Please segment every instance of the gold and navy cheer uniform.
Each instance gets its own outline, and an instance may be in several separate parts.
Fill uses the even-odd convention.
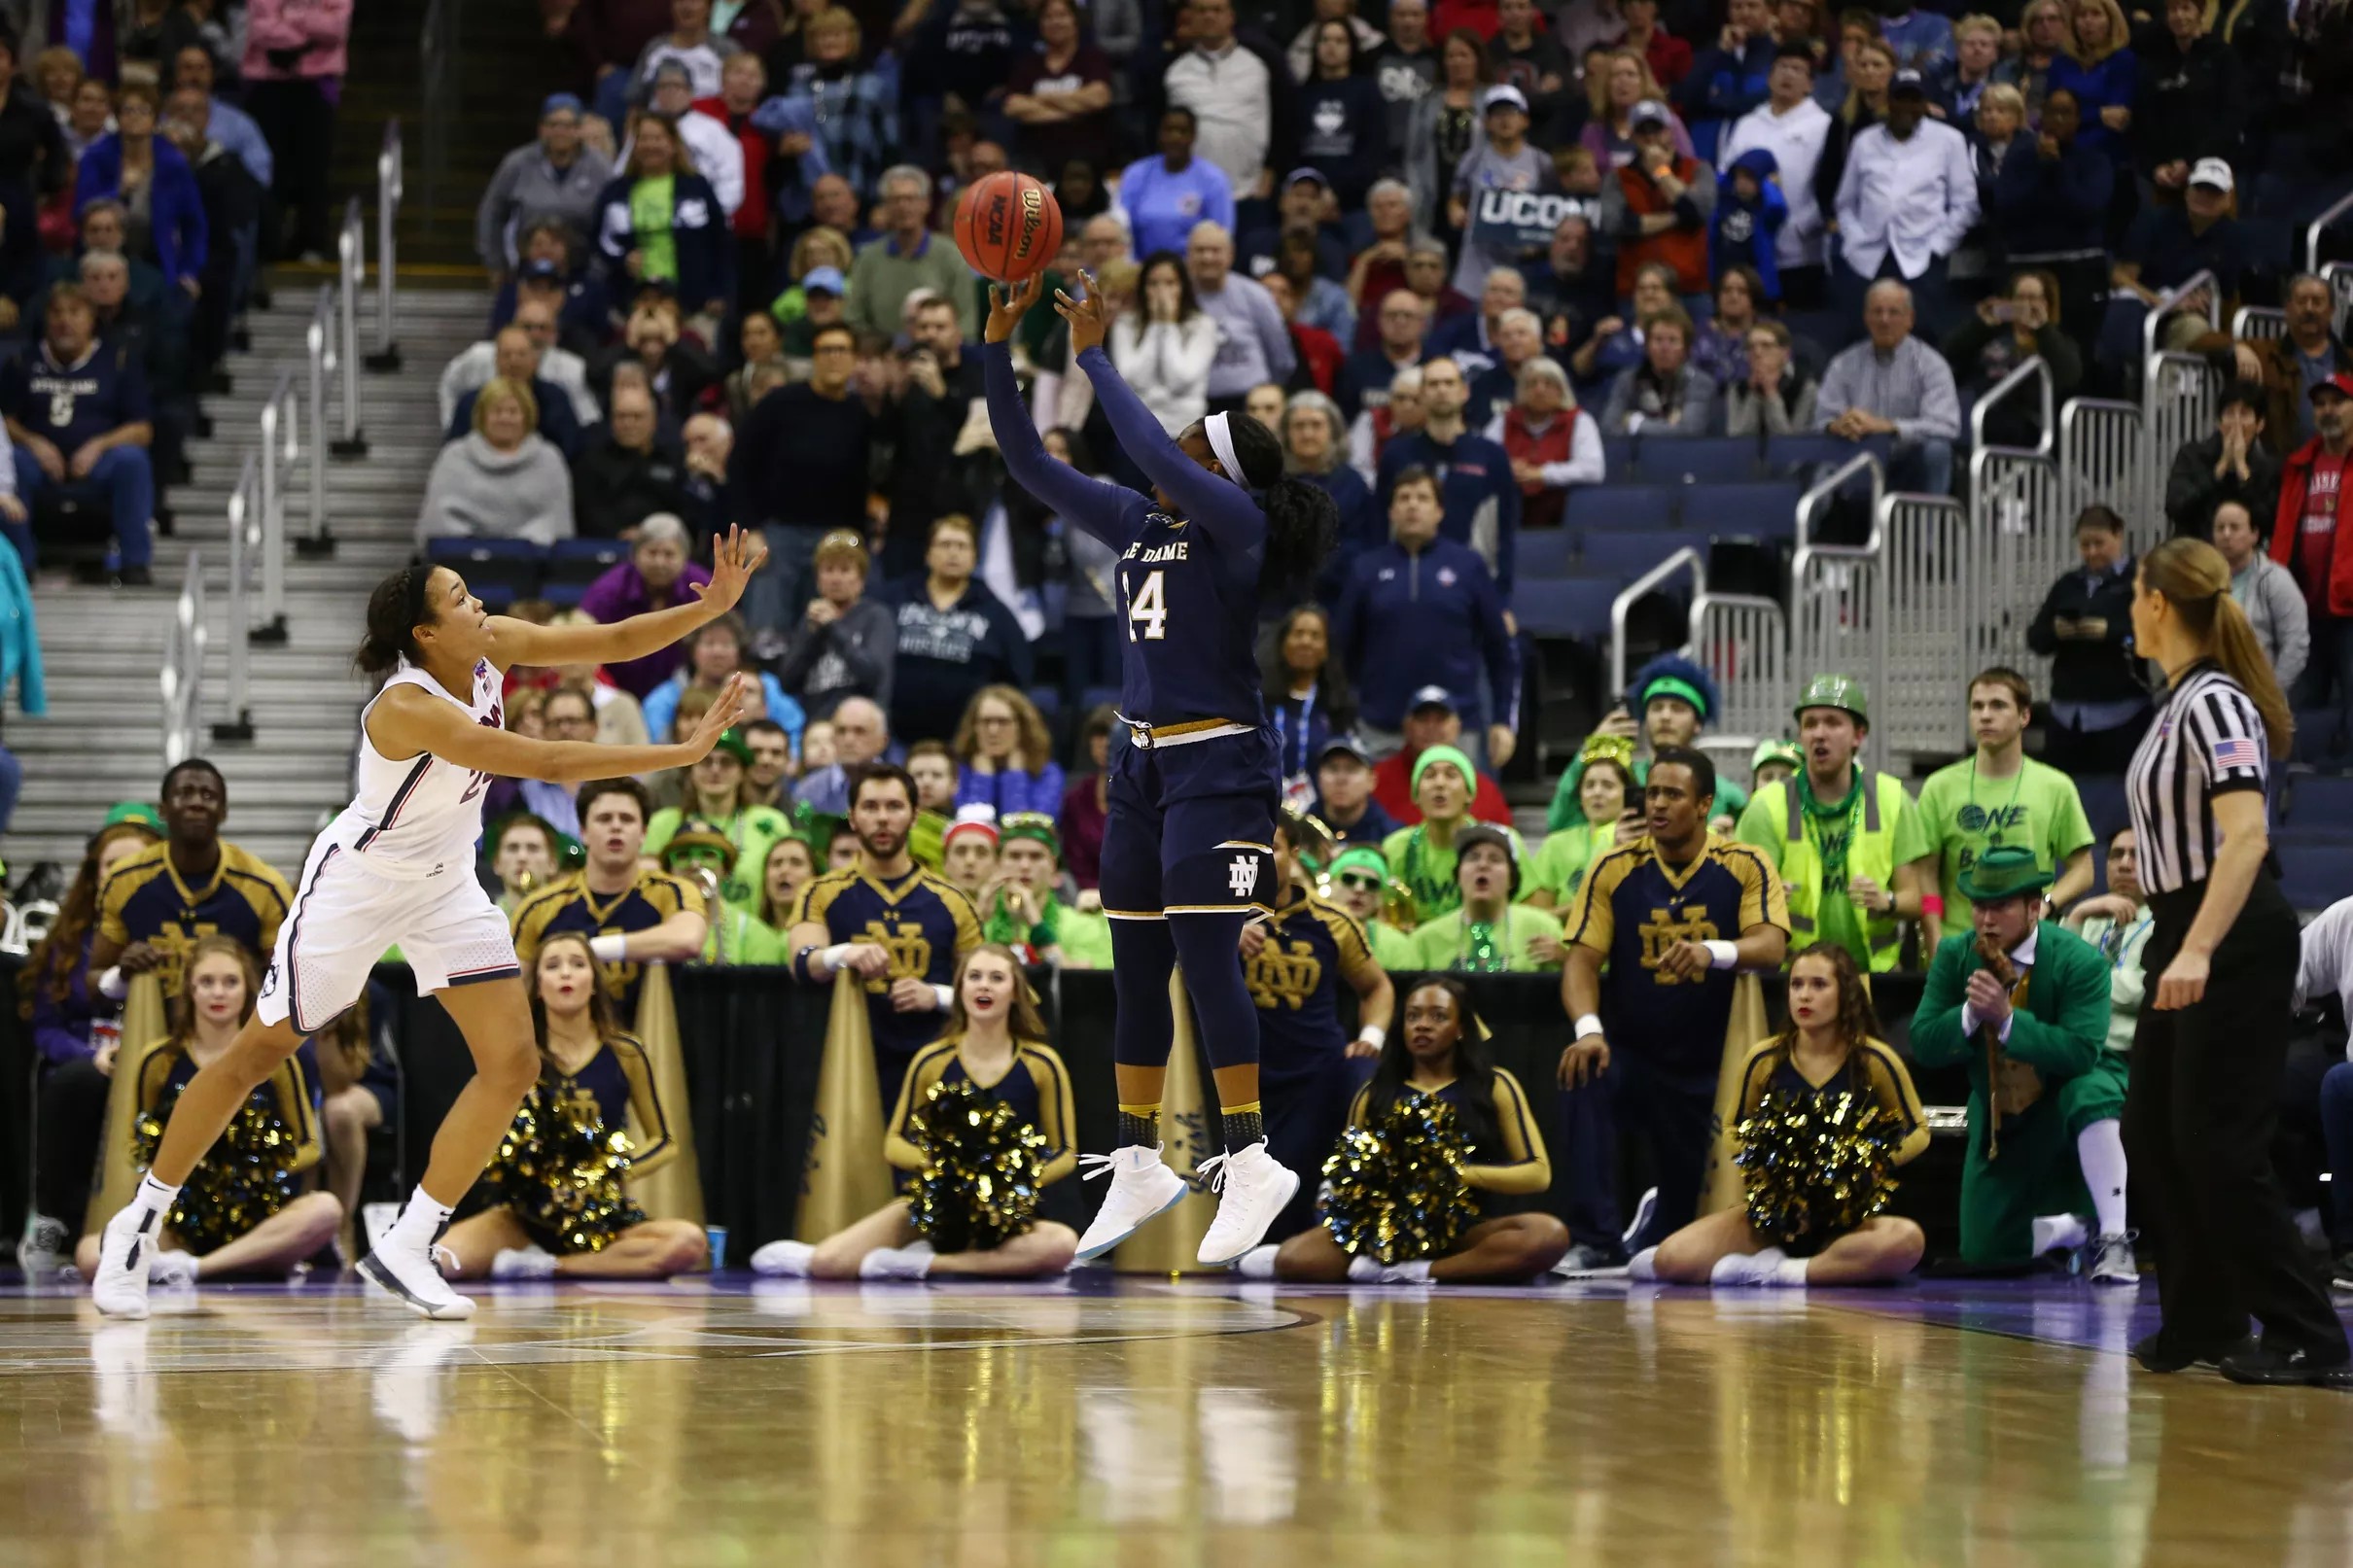
[[[613,1132],[623,1132],[629,1143],[629,1167],[623,1185],[657,1170],[679,1152],[645,1049],[633,1035],[618,1034],[607,1040],[577,1072],[566,1073],[546,1059],[533,1096],[537,1117],[564,1116],[578,1133],[574,1140],[596,1140]],[[592,1242],[582,1245],[583,1225],[553,1223],[578,1198],[552,1189],[565,1178],[562,1167],[543,1158],[527,1158],[513,1163],[496,1162],[486,1177],[534,1243],[559,1256],[599,1249],[616,1236],[648,1219],[633,1200],[593,1217],[584,1228]],[[535,1154],[544,1150],[559,1134],[544,1126],[537,1134]]]
[[[222,840],[214,876],[204,886],[190,888],[170,861],[168,844],[158,843],[123,863],[108,878],[100,893],[99,934],[119,944],[149,943],[164,959],[156,972],[166,997],[180,994],[186,956],[199,938],[216,933],[232,937],[263,962],[274,950],[278,931],[292,899],[289,885],[270,866],[234,844]]]
[[[511,916],[516,956],[527,977],[533,971],[541,945],[548,935],[575,931],[590,936],[629,933],[655,927],[683,910],[708,916],[702,893],[684,878],[663,871],[640,869],[629,887],[607,898],[590,890],[584,871],[572,873],[526,900]],[[598,963],[601,985],[622,1020],[634,1021],[645,965],[641,960],[625,959]]]
[[[311,1045],[307,1040],[250,1094],[223,1133],[185,1182],[165,1224],[188,1251],[201,1257],[250,1232],[313,1184],[308,1175],[323,1160],[321,1082]],[[152,1042],[127,1067],[133,1094],[130,1140],[122,1153],[142,1169],[150,1163],[180,1094],[199,1070],[180,1041],[169,1037]]]
[[[1477,1097],[1460,1078],[1428,1093],[1454,1106],[1460,1130],[1470,1143],[1463,1174],[1478,1202],[1478,1219],[1485,1220],[1526,1210],[1532,1197],[1546,1192],[1553,1182],[1546,1146],[1529,1112],[1527,1096],[1514,1075],[1500,1067],[1493,1069],[1491,1092]],[[1373,1084],[1358,1091],[1349,1110],[1348,1125],[1369,1127],[1376,1118]]]
[[[896,1012],[889,995],[894,982],[908,977],[938,986],[953,985],[962,958],[982,943],[981,923],[968,897],[942,876],[919,866],[895,883],[886,883],[859,867],[849,867],[816,878],[802,889],[786,923],[788,928],[809,922],[825,926],[829,944],[871,943],[883,946],[891,959],[886,974],[866,980],[867,1009],[883,1103],[895,1103],[913,1060],[935,1036],[943,1021],[936,1010]]]
[[[1891,1163],[1901,1167],[1927,1148],[1930,1135],[1914,1084],[1901,1058],[1884,1042],[1869,1038],[1853,1048],[1834,1075],[1817,1086],[1798,1070],[1791,1053],[1777,1035],[1754,1045],[1743,1063],[1736,1124],[1757,1114],[1769,1091],[1796,1100],[1831,1104],[1844,1095],[1876,1102],[1900,1133],[1890,1152]],[[1810,1256],[1837,1238],[1833,1235],[1807,1236],[1783,1246],[1794,1256]]]
[[[1350,1041],[1340,1011],[1340,986],[1368,982],[1381,973],[1362,928],[1349,913],[1319,897],[1305,894],[1282,906],[1266,925],[1267,937],[1257,956],[1244,961],[1245,981],[1258,1011],[1262,1105],[1269,1151],[1281,1164],[1304,1174],[1320,1170],[1346,1122],[1351,1098],[1372,1071],[1373,1060],[1350,1061],[1345,1054]],[[1314,1223],[1315,1182],[1303,1180],[1292,1202],[1268,1234],[1277,1240]]]
[[[1734,999],[1736,972],[1711,969],[1694,980],[1666,974],[1658,966],[1666,949],[1680,941],[1735,940],[1756,924],[1789,928],[1785,889],[1774,867],[1754,849],[1710,833],[1700,855],[1679,868],[1666,865],[1647,835],[1611,850],[1593,862],[1563,923],[1568,940],[1606,956],[1599,1011],[1612,1060],[1600,1078],[1561,1096],[1569,1224],[1574,1240],[1617,1256],[1624,1220],[1617,1203],[1618,1138],[1632,1132],[1647,1144],[1658,1202],[1632,1247],[1652,1245],[1695,1218],[1714,1133],[1714,1098]]]
[[[1057,1053],[1041,1042],[1016,1041],[1013,1063],[996,1083],[982,1084],[972,1077],[959,1055],[960,1039],[947,1037],[920,1051],[908,1068],[885,1142],[886,1161],[900,1171],[921,1171],[925,1160],[910,1135],[929,1092],[937,1083],[972,1082],[982,1092],[1012,1106],[1022,1120],[1044,1135],[1046,1146],[1040,1154],[1039,1188],[1066,1177],[1075,1168],[1074,1111],[1069,1073]]]

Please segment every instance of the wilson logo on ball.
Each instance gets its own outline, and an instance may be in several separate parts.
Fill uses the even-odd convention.
[[[1061,212],[1050,192],[1035,178],[1008,170],[987,176],[966,189],[959,200],[952,230],[963,258],[974,271],[997,281],[1017,282],[1031,277],[1048,266],[1061,250],[1063,230]]]

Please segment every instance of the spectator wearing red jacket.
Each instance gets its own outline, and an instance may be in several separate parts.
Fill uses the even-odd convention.
[[[758,55],[744,50],[730,56],[722,69],[720,94],[693,101],[691,109],[723,124],[741,145],[743,159],[743,197],[731,223],[738,253],[737,279],[743,309],[757,309],[776,293],[767,243],[772,221],[766,166],[777,146],[774,139],[752,125],[752,114],[766,95],[766,71]]]
[[[1339,339],[1329,331],[1300,323],[1295,317],[1300,303],[1297,288],[1283,272],[1276,271],[1260,279],[1281,311],[1296,352],[1300,373],[1311,379],[1317,391],[1331,396],[1345,356]]]
[[[1448,38],[1457,28],[1469,28],[1485,43],[1493,41],[1501,28],[1499,0],[1439,0],[1431,16],[1429,36],[1436,39]]]
[[[1429,746],[1457,746],[1463,723],[1445,686],[1429,685],[1416,691],[1403,724],[1404,747],[1375,766],[1373,798],[1402,826],[1418,825],[1423,815],[1412,798],[1411,780],[1414,763]],[[1511,812],[1497,781],[1482,769],[1469,813],[1475,820],[1510,827]]]
[[[2348,547],[2347,523],[2353,489],[2347,470],[2353,459],[2353,372],[2341,371],[2314,385],[2309,393],[2317,435],[2286,458],[2270,546],[2271,557],[2289,569],[2304,591],[2309,614],[2312,652],[2291,700],[2298,709],[2333,706],[2338,714],[2332,749],[2341,747],[2353,726],[2353,547]]]

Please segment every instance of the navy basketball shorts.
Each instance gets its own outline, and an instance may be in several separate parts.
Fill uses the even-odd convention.
[[[1276,742],[1270,731],[1261,730],[1148,749],[1134,745],[1112,749],[1106,791],[1107,819],[1101,861],[1100,891],[1105,912],[1112,918],[1149,918],[1169,913],[1270,912],[1277,900],[1272,837],[1281,793]]]

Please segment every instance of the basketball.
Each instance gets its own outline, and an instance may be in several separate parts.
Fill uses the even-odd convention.
[[[1045,269],[1061,252],[1063,220],[1054,196],[1039,180],[1026,174],[1002,171],[989,175],[968,188],[959,199],[953,226],[957,244],[967,264],[987,278],[1007,283],[1025,280]]]

